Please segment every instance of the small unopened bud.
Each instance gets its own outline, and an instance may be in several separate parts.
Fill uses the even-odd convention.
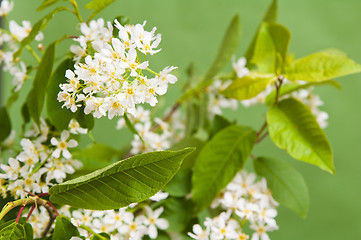
[[[43,44],[39,43],[41,44],[38,44],[38,48],[41,52],[44,48]]]

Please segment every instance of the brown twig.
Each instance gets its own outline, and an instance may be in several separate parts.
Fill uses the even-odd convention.
[[[52,208],[51,209],[50,205],[43,205],[47,211],[49,215],[49,221],[47,225],[42,234],[42,237],[46,237],[46,236],[50,230],[51,227],[56,217],[53,213]],[[47,204],[49,203],[48,201]],[[57,211],[56,213],[58,214]]]
[[[257,138],[257,139],[255,143],[257,144],[261,142],[264,138],[268,136],[268,132],[264,133],[261,137]]]
[[[174,113],[181,105],[180,103],[176,103],[167,114],[163,117],[162,121],[165,122],[169,121],[170,119]],[[155,124],[155,125],[151,127],[150,131],[154,131],[160,127],[160,124],[156,123],[158,124]]]

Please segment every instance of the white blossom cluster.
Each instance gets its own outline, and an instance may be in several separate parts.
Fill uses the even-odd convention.
[[[38,206],[40,207],[34,209],[30,216],[28,220],[28,224],[29,223],[32,225],[34,237],[37,238],[43,237],[42,236],[42,234],[46,228],[50,220],[49,214],[45,208],[41,206]],[[53,227],[50,228],[53,229]]]
[[[59,85],[62,91],[58,95],[58,102],[64,102],[63,106],[74,112],[83,104],[85,107],[84,112],[87,114],[93,114],[94,117],[99,118],[108,114],[108,118],[111,119],[115,116],[121,116],[125,113],[129,113],[134,116],[136,112],[136,104],[147,103],[151,106],[155,106],[158,101],[156,96],[163,95],[167,92],[168,84],[172,84],[176,82],[177,78],[169,73],[177,67],[167,67],[158,73],[149,68],[148,56],[159,52],[158,46],[161,40],[161,34],[155,35],[156,27],[149,31],[144,30],[145,23],[141,24],[123,26],[115,19],[115,27],[119,30],[117,39],[112,37],[113,31],[113,26],[109,21],[104,28],[104,19],[98,19],[97,21],[93,20],[87,25],[83,22],[80,27],[82,35],[74,40],[79,42],[80,46],[72,45],[71,50],[75,55],[75,59],[77,62],[74,66],[75,70],[67,70],[65,75],[69,83]]]
[[[227,98],[220,93],[227,88],[232,82],[232,80],[223,81],[219,79],[217,79],[207,88],[207,92],[209,97],[208,109],[209,113],[214,114],[218,114],[218,115],[222,114],[222,108],[226,108],[237,109],[238,105],[238,100]],[[246,66],[246,60],[243,56],[236,61],[233,55],[232,63],[232,67],[238,78],[240,78],[249,75],[249,70]]]
[[[159,151],[169,149],[173,143],[182,138],[184,134],[185,125],[183,121],[179,111],[174,112],[174,113],[167,123],[162,120],[163,119],[157,118],[154,119],[155,124],[159,124],[159,128],[155,131],[152,130],[152,121],[150,115],[150,110],[145,110],[142,106],[138,106],[135,113],[136,117],[130,117],[131,122],[133,123],[135,128],[138,132],[142,139],[140,139],[138,135],[134,135],[134,139],[131,143],[131,154],[135,155],[136,154],[148,152],[153,151]],[[126,126],[125,120],[122,117],[117,124],[117,129],[120,129]]]
[[[49,145],[49,137],[51,134],[45,121],[41,118],[40,130],[35,124],[32,130],[25,133],[25,138],[22,138],[20,142],[22,149],[18,155],[8,158],[8,164],[0,164],[0,175],[1,183],[0,188],[2,196],[5,197],[8,191],[16,198],[24,198],[29,191],[34,194],[39,193],[44,193],[48,192],[49,187],[56,183],[61,183],[66,177],[66,175],[74,173],[75,169],[81,167],[81,162],[73,159],[71,154],[68,149],[75,147],[79,144],[70,137],[70,132],[66,130],[62,131],[60,137],[51,137]],[[86,131],[79,127],[75,128],[75,120],[72,120],[70,131],[75,134]]]
[[[271,193],[267,187],[265,179],[257,181],[255,173],[248,173],[243,170],[237,174],[233,180],[226,187],[221,193],[213,202],[211,206],[213,208],[220,207],[223,211],[217,216],[213,218],[207,218],[203,224],[206,228],[202,228],[199,224],[193,225],[193,233],[187,234],[194,239],[202,240],[235,239],[248,240],[251,235],[251,240],[269,240],[268,232],[278,229],[275,219],[277,212],[275,208],[279,204],[272,198]]]
[[[137,204],[133,204],[125,208],[121,208],[117,210],[99,211],[81,209],[70,212],[68,207],[60,209],[60,212],[66,216],[70,217],[73,224],[78,227],[80,234],[90,240],[92,233],[82,228],[81,226],[86,226],[96,233],[100,233],[104,232],[110,234],[111,239],[122,240],[122,239],[126,240],[130,239],[135,240],[141,239],[146,235],[153,239],[157,239],[158,233],[158,229],[162,230],[166,230],[169,225],[167,220],[160,217],[164,210],[163,207],[158,208],[153,210],[149,205],[145,205],[143,209],[137,208]],[[156,201],[162,200],[169,195],[161,192],[149,199]]]
[[[0,29],[0,64],[4,63],[3,64],[3,70],[9,73],[12,77],[12,84],[15,88],[14,91],[16,92],[20,90],[23,84],[27,77],[27,69],[25,63],[18,58],[14,59],[13,55],[19,48],[19,44],[22,40],[28,36],[32,29],[30,21],[23,21],[20,25],[13,20],[10,20],[9,25],[9,30]],[[0,17],[6,17],[13,8],[15,2],[7,0],[2,0],[0,6]],[[35,38],[36,41],[43,41],[43,35],[41,31]]]

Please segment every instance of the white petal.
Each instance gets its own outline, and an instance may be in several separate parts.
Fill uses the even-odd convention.
[[[68,131],[64,130],[61,134],[61,141],[66,141],[68,138],[70,134]]]
[[[167,220],[162,218],[160,220],[159,218],[156,222],[157,227],[160,229],[164,230],[168,228],[169,226],[169,224]]]
[[[71,148],[78,146],[78,142],[76,140],[73,139],[69,140],[69,141],[67,145],[70,149]]]
[[[66,149],[64,149],[63,152],[63,154],[62,154],[64,158],[69,159],[72,157],[71,153]]]
[[[148,234],[150,238],[154,239],[157,238],[158,233],[157,229],[154,225],[150,225],[152,226],[149,226]]]
[[[59,158],[60,157],[60,153],[61,151],[58,147],[52,154],[53,157],[55,158]]]

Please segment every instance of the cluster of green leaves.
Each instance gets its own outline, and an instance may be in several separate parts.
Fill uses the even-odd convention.
[[[286,27],[276,23],[277,15],[277,1],[273,0],[245,55],[247,59],[247,66],[252,70],[250,74],[238,79],[235,74],[226,75],[226,79],[233,78],[231,85],[222,92],[225,97],[241,100],[253,98],[263,91],[271,84],[275,84],[275,90],[269,94],[266,100],[268,111],[264,127],[258,132],[246,126],[239,126],[220,116],[216,116],[211,123],[206,120],[204,109],[207,102],[206,94],[202,94],[202,90],[213,82],[216,76],[221,79],[223,75],[217,75],[227,61],[229,63],[239,41],[239,20],[237,16],[232,20],[216,57],[209,71],[202,77],[195,76],[192,65],[188,72],[190,85],[195,82],[198,84],[186,92],[179,102],[187,101],[187,136],[188,146],[197,146],[197,154],[192,157],[193,164],[183,165],[177,175],[165,188],[173,198],[166,200],[165,207],[170,217],[168,221],[177,226],[176,231],[184,231],[195,218],[204,215],[211,202],[217,195],[233,178],[237,172],[241,170],[249,157],[255,144],[262,140],[261,133],[266,130],[276,146],[287,151],[294,159],[315,165],[330,173],[335,173],[332,150],[325,134],[318,124],[315,117],[308,106],[293,98],[279,100],[283,96],[298,90],[320,85],[327,84],[340,88],[339,84],[331,79],[338,77],[360,72],[361,66],[350,59],[344,53],[333,49],[321,51],[299,59],[294,60],[288,51],[291,34]],[[275,199],[281,204],[291,209],[303,218],[307,216],[309,205],[309,198],[307,185],[301,174],[289,164],[283,161],[263,156],[253,158],[253,166],[258,176],[265,177]],[[194,214],[190,217],[183,216],[174,217],[176,211],[170,207],[170,203]],[[184,196],[190,191],[192,195],[192,201],[187,200]],[[282,85],[285,77],[291,82],[286,85]],[[299,84],[295,80],[304,80],[307,84]]]
[[[202,91],[213,82],[215,78],[222,78],[221,69],[230,62],[240,40],[240,21],[238,15],[232,19],[215,59],[204,76],[198,77],[192,67],[188,72],[188,84],[189,88],[176,104],[185,104],[187,112],[186,136],[168,151],[145,153],[122,160],[123,151],[112,148],[106,145],[94,143],[74,152],[74,156],[82,160],[88,168],[78,174],[78,177],[52,187],[49,191],[49,200],[54,203],[69,205],[76,208],[105,210],[123,207],[131,203],[144,201],[162,189],[169,193],[169,198],[156,204],[165,208],[164,216],[170,223],[169,230],[181,233],[189,231],[192,224],[208,214],[207,209],[215,197],[234,177],[243,167],[252,154],[253,147],[262,140],[261,133],[266,130],[276,146],[287,151],[294,159],[315,165],[330,173],[335,173],[332,151],[326,136],[308,107],[298,100],[291,98],[280,100],[282,96],[307,87],[328,84],[339,85],[331,79],[361,71],[361,66],[354,62],[341,52],[336,50],[326,50],[295,60],[289,55],[288,50],[291,35],[287,28],[277,23],[277,0],[273,0],[245,55],[251,72],[248,76],[239,78],[233,73],[224,76],[233,80],[232,84],[221,93],[226,97],[241,100],[253,98],[263,91],[271,84],[275,84],[276,88],[267,98],[266,102],[268,109],[264,127],[257,131],[247,126],[242,126],[216,115],[210,122],[207,111],[208,97]],[[77,119],[81,126],[90,130],[94,127],[94,118],[80,110],[75,113],[63,108],[57,100],[60,84],[66,82],[65,71],[73,68],[74,62],[69,58],[63,59],[53,71],[53,67],[56,57],[57,40],[47,47],[38,66],[33,85],[22,108],[24,122],[28,123],[31,119],[39,125],[45,103],[47,120],[56,131],[60,132],[67,128],[71,119]],[[252,156],[254,168],[258,176],[266,178],[275,199],[281,204],[293,210],[302,217],[306,217],[309,205],[309,198],[306,184],[301,174],[289,164],[283,161],[262,156]],[[14,219],[0,224],[0,239],[33,239],[31,226],[22,217],[17,224]],[[73,236],[79,236],[79,230],[64,216],[57,216],[51,239],[69,239]],[[23,47],[31,43],[37,34],[44,29],[55,13],[69,9],[59,6],[36,23],[29,36],[21,42],[21,48],[14,54],[19,57]],[[6,106],[0,108],[0,143],[10,134],[11,126],[8,110],[17,97],[15,93],[9,100]],[[115,0],[93,0],[85,6],[93,11],[88,21]],[[38,9],[41,12],[61,0],[44,0]],[[125,116],[126,124],[133,134],[139,135],[129,119]],[[92,239],[110,239],[107,234],[93,234]],[[68,0],[74,6],[74,12],[80,21],[76,0]],[[282,85],[284,77],[290,80],[292,84]],[[307,84],[296,84],[296,80],[306,80]],[[188,198],[190,192],[192,197]]]

